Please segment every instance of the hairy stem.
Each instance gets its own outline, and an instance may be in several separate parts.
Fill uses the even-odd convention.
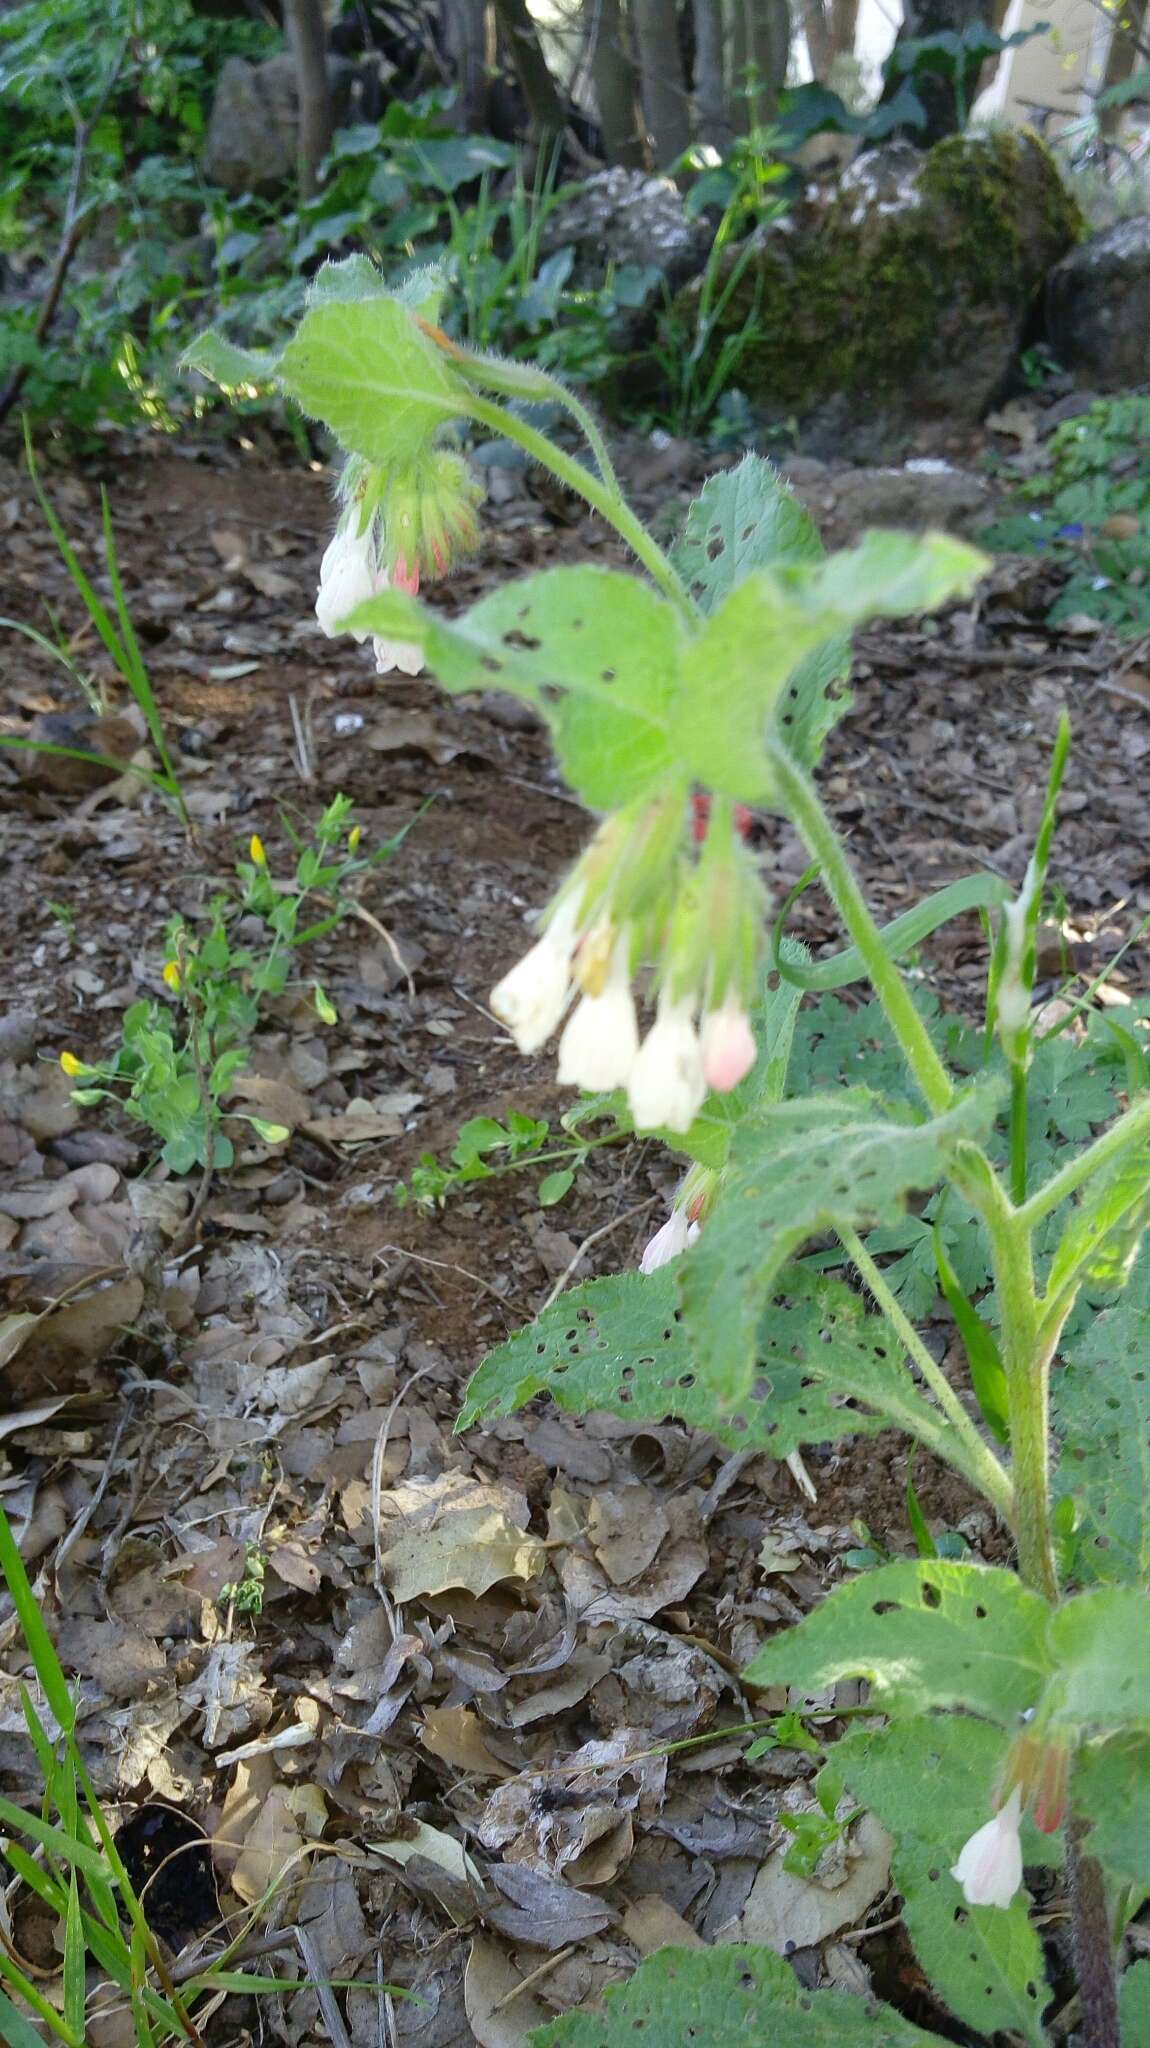
[[[1027,1099],[1026,1070],[1023,1064],[1015,1064],[1011,1070],[1010,1128],[1011,1163],[1011,1193],[1014,1203],[1020,1205],[1025,1202],[1027,1190]]]
[[[979,1434],[978,1429],[916,1331],[856,1231],[841,1224],[836,1230],[842,1244],[876,1302],[885,1314],[963,1444],[962,1463],[943,1449],[941,1453],[973,1482],[1006,1521],[1011,1519],[1013,1493],[1009,1474]]]
[[[955,1090],[912,1000],[902,975],[884,946],[880,932],[866,903],[842,843],[812,781],[780,745],[769,746],[771,764],[782,804],[820,866],[821,878],[864,962],[870,982],[896,1035],[917,1086],[933,1113],[938,1114],[950,1107]]]
[[[1097,1859],[1084,1852],[1083,1844],[1087,1831],[1082,1821],[1072,1817],[1067,1830],[1067,1862],[1071,1907],[1074,1957],[1083,2018],[1082,2036],[1083,2048],[1120,2048],[1118,1993],[1111,1928],[1102,1869]]]
[[[473,395],[468,400],[468,410],[471,416],[497,433],[512,440],[577,493],[613,527],[647,569],[658,588],[675,604],[686,621],[694,623],[697,617],[696,607],[671,563],[624,500],[578,461],[506,408]]]
[[[1001,1348],[1008,1389],[1014,1495],[1012,1521],[1017,1542],[1020,1573],[1025,1583],[1054,1602],[1059,1595],[1050,1519],[1049,1414],[1049,1367],[1060,1329],[1040,1332],[1030,1233],[1017,1210],[1008,1209],[1003,1196],[1001,1210],[987,1216],[1001,1324]]]

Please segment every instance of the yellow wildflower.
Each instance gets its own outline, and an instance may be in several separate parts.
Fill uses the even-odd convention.
[[[348,849],[351,854],[355,854],[360,844],[362,837],[362,827],[357,823],[351,830],[348,837]]]
[[[259,868],[266,868],[267,862],[265,850],[261,838],[256,834],[252,834],[249,845],[250,860]]]
[[[176,994],[180,991],[182,984],[182,976],[178,960],[172,959],[165,963],[162,972],[162,979],[170,990]]]
[[[59,1057],[59,1064],[66,1075],[70,1078],[78,1078],[91,1074],[94,1070],[87,1064],[78,1059],[70,1050],[64,1050]]]

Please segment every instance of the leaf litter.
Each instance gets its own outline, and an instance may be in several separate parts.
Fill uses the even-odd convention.
[[[466,1373],[565,1278],[634,1263],[667,1177],[653,1147],[596,1153],[557,1212],[539,1211],[530,1174],[457,1190],[439,1216],[392,1198],[422,1152],[446,1156],[468,1116],[560,1113],[544,1063],[518,1061],[486,1013],[486,994],[582,833],[537,731],[496,697],[445,702],[419,681],[375,692],[349,645],[320,641],[306,615],[329,510],[322,480],[292,471],[288,519],[284,479],[254,459],[234,465],[127,456],[115,500],[130,589],[201,838],[193,852],[137,777],[81,788],[0,759],[9,886],[0,914],[21,1000],[0,1023],[0,1491],[78,1698],[80,1744],[101,1796],[121,1819],[158,1800],[195,1817],[212,1841],[223,1935],[246,1924],[261,1971],[315,1980],[272,2001],[266,2017],[277,2039],[515,2048],[555,2012],[593,2005],[659,1946],[756,1941],[796,1956],[804,1979],[863,1989],[891,1963],[867,1922],[890,1922],[889,1845],[869,1815],[853,1819],[807,1874],[789,1870],[783,1816],[813,1813],[814,1755],[784,1740],[748,1757],[745,1726],[785,1712],[786,1694],[746,1690],[738,1674],[767,1635],[813,1606],[860,1537],[908,1555],[905,1452],[891,1437],[810,1452],[814,1504],[777,1460],[727,1456],[698,1432],[530,1410],[458,1438],[452,1427]],[[856,707],[832,743],[826,787],[885,918],[981,859],[1017,881],[1041,807],[1047,735],[1064,703],[1075,721],[1075,769],[1054,858],[1076,964],[1091,974],[1150,910],[1150,853],[1141,798],[1150,721],[1104,686],[1117,656],[1103,635],[1049,630],[1041,564],[1004,561],[966,609],[860,636]],[[283,1143],[241,1142],[188,1250],[173,1253],[191,1198],[152,1166],[136,1128],[77,1109],[55,1061],[64,1046],[99,1052],[125,1003],[157,985],[165,920],[194,913],[254,830],[274,844],[280,806],[305,821],[342,789],[375,844],[422,814],[394,862],[375,872],[358,917],[318,941],[314,966],[340,1017],[323,1032],[309,1003],[272,1004],[234,1103],[290,1130]],[[449,596],[466,600],[500,577],[558,558],[618,559],[593,521],[561,519],[505,478],[481,559]],[[60,580],[21,476],[11,471],[13,603],[33,621]],[[0,1772],[12,1797],[37,1798],[17,1688],[29,1669],[11,1622],[0,1622]],[[931,977],[967,1013],[975,1011],[983,941],[972,918],[931,941]],[[9,668],[4,729],[67,712],[52,674],[22,642]],[[957,1482],[919,1457],[914,1484],[930,1526],[988,1530]],[[794,837],[768,819],[757,827],[766,873],[780,895],[806,866]],[[805,894],[792,925],[813,946],[835,937],[818,892]],[[233,1997],[212,2023],[211,2041],[235,2040],[255,2014]],[[1118,1003],[1145,986],[1147,953],[1135,947],[1114,981]],[[157,538],[176,515],[187,540],[177,563]],[[688,493],[703,467],[689,450],[674,482]],[[637,1220],[583,1251],[600,1227],[638,1209]],[[849,1685],[822,1702],[825,1715],[858,1702]],[[75,515],[91,511],[93,486],[74,480]]]

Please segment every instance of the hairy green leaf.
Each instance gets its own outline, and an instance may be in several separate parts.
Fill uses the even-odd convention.
[[[1080,1751],[1073,1766],[1072,1793],[1074,1810],[1092,1823],[1087,1845],[1109,1876],[1150,1892],[1150,1736],[1126,1733],[1099,1744],[1089,1744]]]
[[[308,416],[322,420],[346,449],[377,465],[396,468],[409,463],[429,447],[438,428],[466,412],[466,391],[441,352],[419,331],[407,310],[392,296],[346,302],[328,299],[308,310],[278,362],[278,380]]]
[[[785,560],[821,561],[824,550],[815,522],[768,459],[748,453],[736,467],[709,478],[689,508],[683,532],[672,553],[672,563],[703,610],[710,613],[750,572]]]
[[[787,1962],[766,1947],[731,1945],[695,1950],[664,1949],[644,1960],[626,1984],[608,1989],[602,2012],[572,2013],[531,2032],[531,2048],[696,2048],[721,2042],[725,2048],[942,2048],[938,2038],[922,2031],[888,2008],[836,1991],[807,1992]]]
[[[548,720],[565,778],[591,808],[613,808],[657,786],[678,767],[669,736],[684,632],[675,611],[647,585],[621,572],[582,567],[554,570],[498,588],[450,627],[400,593],[390,592],[361,606],[352,617],[357,626],[418,641],[438,679],[448,690],[502,689],[534,703]]]
[[[1050,1997],[1040,1941],[1029,1918],[1027,1894],[1020,1892],[1009,1908],[966,1908],[960,1886],[950,1874],[965,1841],[991,1817],[995,1790],[1011,1739],[1004,1730],[964,1714],[914,1719],[848,1735],[833,1748],[832,1767],[896,1839],[891,1875],[903,1898],[903,1920],[926,1974],[953,2014],[981,2033],[1016,2032],[1039,2048],[1045,2041],[1040,2016]],[[1027,1863],[1049,1861],[1053,1842],[1027,1825],[1024,1853]]]
[[[192,343],[181,359],[181,367],[197,371],[228,392],[235,392],[246,386],[266,386],[277,378],[279,358],[271,352],[245,349],[230,342],[214,330],[209,329]]]
[[[757,1349],[758,1369],[747,1395],[733,1413],[723,1414],[701,1372],[675,1299],[676,1265],[697,1256],[697,1248],[656,1273],[615,1275],[583,1284],[486,1357],[468,1386],[457,1429],[513,1412],[543,1391],[570,1413],[609,1412],[636,1423],[674,1416],[736,1448],[762,1448],[781,1458],[799,1446],[857,1433],[872,1433],[895,1422],[917,1433],[939,1435],[944,1420],[915,1388],[886,1319],[868,1313],[859,1295],[842,1282],[797,1265],[786,1270],[761,1320]]]
[[[727,1176],[698,1246],[682,1269],[682,1301],[700,1376],[727,1409],[743,1397],[752,1375],[759,1318],[781,1266],[814,1234],[839,1222],[866,1228],[900,1216],[908,1190],[933,1187],[943,1176],[953,1147],[959,1140],[982,1135],[993,1121],[995,1092],[987,1086],[973,1090],[944,1116],[919,1125],[899,1124],[875,1111],[865,1091],[847,1090],[770,1107],[736,1135]]]
[[[1119,2004],[1122,2048],[1146,2048],[1150,2041],[1150,1961],[1142,1960],[1136,1962],[1123,1974],[1120,1985]]]
[[[1068,1727],[1081,1735],[1139,1725],[1150,1726],[1150,1594],[1138,1588],[1107,1586],[1079,1594],[1051,1611],[1048,1635],[1052,1660],[1059,1674],[1052,1688],[1051,1725]]]
[[[892,1563],[835,1589],[808,1617],[763,1646],[744,1675],[757,1687],[784,1684],[812,1695],[845,1678],[867,1678],[877,1709],[902,1716],[920,1714],[933,1707],[962,1707],[1012,1729],[1019,1713],[1036,1704],[1051,1665],[1045,1635],[1051,1610],[1007,1570],[936,1560]]]

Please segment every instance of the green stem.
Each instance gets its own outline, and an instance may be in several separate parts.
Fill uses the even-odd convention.
[[[686,622],[694,624],[698,616],[693,600],[666,556],[618,492],[591,474],[585,465],[556,446],[552,441],[502,406],[471,395],[468,404],[469,414],[494,432],[512,440],[580,496],[613,527],[647,569],[658,588],[675,604]]]
[[[866,966],[868,977],[897,1038],[915,1080],[931,1111],[938,1114],[950,1107],[954,1092],[949,1076],[912,1001],[903,977],[888,953],[859,886],[843,846],[811,780],[780,744],[771,744],[768,749],[776,785],[786,811],[820,865],[822,880]]]
[[[1050,1519],[1049,1414],[1049,1368],[1059,1332],[1039,1328],[1039,1310],[1035,1289],[1030,1229],[1023,1223],[1021,1212],[1009,1207],[1001,1194],[999,1208],[987,1216],[1001,1325],[1001,1348],[1008,1389],[1014,1500],[1012,1518],[1018,1550],[1020,1572],[1024,1582],[1053,1602],[1059,1595]]]
[[[1010,1132],[1011,1160],[1011,1195],[1015,1204],[1021,1205],[1026,1201],[1027,1187],[1027,1090],[1025,1065],[1019,1063],[1011,1067]]]
[[[602,480],[620,501],[623,495],[607,445],[588,408],[558,379],[534,365],[511,364],[484,356],[466,356],[452,349],[452,361],[470,384],[478,384],[504,396],[517,397],[532,403],[555,403],[567,411],[582,431],[598,466]]]
[[[1042,1185],[1016,1212],[1018,1219],[1030,1231],[1083,1184],[1108,1165],[1125,1150],[1150,1134],[1150,1094],[1129,1109],[1094,1142]]]
[[[836,1225],[839,1239],[875,1300],[891,1324],[962,1443],[964,1455],[960,1468],[1006,1520],[1010,1520],[1014,1496],[1009,1474],[984,1440],[936,1361],[932,1357],[857,1233],[850,1226]],[[951,1457],[950,1462],[959,1465],[959,1459]]]

